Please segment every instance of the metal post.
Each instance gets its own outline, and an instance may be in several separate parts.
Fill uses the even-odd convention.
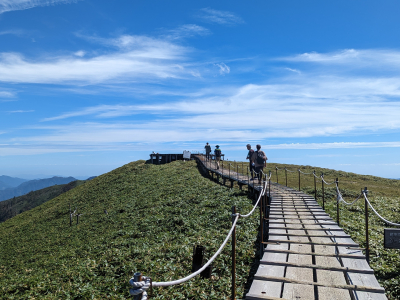
[[[339,197],[337,197],[337,224],[340,225],[340,221],[339,210]],[[338,178],[336,178],[336,185],[338,189]]]
[[[368,192],[367,187],[365,187],[363,192],[365,200],[365,224],[366,246],[365,250],[366,254],[366,259],[368,264],[370,263],[369,250],[369,230],[368,226],[369,212],[368,204],[366,196],[367,196]]]
[[[324,191],[324,184],[323,173],[321,173],[322,185],[322,194],[323,208],[325,211],[325,206]]]
[[[262,258],[263,251],[262,246],[263,248],[263,234],[264,230],[263,213],[263,197],[260,192],[259,198],[260,197],[261,197],[260,202],[260,233],[261,237],[260,248],[260,257]]]
[[[232,233],[232,277],[231,296],[231,300],[236,300],[236,225]],[[232,209],[232,214],[236,214],[236,206],[233,206]],[[232,224],[237,216],[232,215]]]
[[[238,168],[238,164],[236,164],[237,176],[237,181],[239,181],[239,177]]]
[[[315,200],[317,200],[317,196],[316,183],[315,170],[313,172],[314,182],[315,194],[314,192],[315,196]]]
[[[286,188],[287,186],[287,170],[285,166],[285,172],[286,184]]]
[[[269,193],[268,194],[270,199],[271,195],[271,176],[272,172],[270,170],[269,172],[269,185],[268,183],[269,189]]]
[[[231,164],[229,162],[229,179],[230,177],[230,166]]]
[[[276,174],[277,182],[279,185],[278,174],[278,167],[276,167]]]
[[[300,179],[300,169],[298,169],[298,177],[299,181],[298,179],[299,185],[299,192],[301,190]]]
[[[141,282],[142,280],[142,274],[140,272],[136,272],[135,274],[134,272],[134,281],[137,282]],[[142,298],[142,294],[138,294],[140,295],[135,295],[133,299],[136,300],[141,300]]]

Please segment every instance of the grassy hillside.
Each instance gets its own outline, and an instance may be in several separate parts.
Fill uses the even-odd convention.
[[[58,196],[63,193],[84,183],[85,181],[76,180],[67,184],[60,185],[56,185],[42,189],[37,191],[33,191],[25,195],[13,198],[9,200],[0,201],[0,223],[5,221],[21,213],[31,209],[40,205]]]
[[[98,177],[31,210],[23,213],[0,224],[0,299],[128,299],[128,281],[135,271],[140,271],[157,282],[180,278],[190,274],[192,250],[195,245],[204,245],[207,250],[206,258],[211,256],[226,236],[231,224],[231,205],[237,205],[242,212],[248,212],[252,205],[246,193],[219,185],[200,175],[194,162],[174,162],[163,166],[147,165],[142,161],[137,161]],[[153,299],[228,299],[230,291],[230,249],[229,244],[215,262],[211,279],[196,278],[183,285],[155,289]],[[258,219],[256,214],[251,218],[239,221],[238,231],[237,269],[238,295],[242,295],[255,253],[254,242],[257,235]],[[82,213],[78,225],[69,226],[69,204]]]

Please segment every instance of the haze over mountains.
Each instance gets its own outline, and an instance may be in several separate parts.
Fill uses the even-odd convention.
[[[1,201],[24,195],[32,191],[34,191],[55,185],[66,184],[78,180],[73,177],[59,177],[55,176],[51,178],[31,180],[10,177],[3,175],[0,178],[0,201]]]

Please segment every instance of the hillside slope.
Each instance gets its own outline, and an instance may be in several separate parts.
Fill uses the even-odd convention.
[[[29,180],[13,177],[8,176],[4,175],[1,175],[0,178],[0,190],[2,190],[6,188],[10,188],[15,187],[25,182]]]
[[[76,179],[72,177],[59,177],[55,176],[51,178],[32,180],[30,180],[22,183],[16,187],[12,188],[8,188],[0,191],[0,201],[9,199],[26,194],[30,192],[45,188],[50,186],[62,184],[68,184],[69,182],[76,181]]]
[[[5,221],[21,213],[31,209],[40,205],[84,183],[85,181],[76,180],[78,181],[73,181],[67,184],[60,185],[56,185],[28,193],[28,194],[0,202],[0,223]]]
[[[231,207],[236,204],[242,212],[248,212],[252,206],[251,201],[244,192],[222,186],[200,175],[194,161],[187,162],[179,161],[159,166],[146,164],[142,160],[124,166],[94,179],[35,208],[0,224],[0,299],[125,299],[129,297],[128,281],[135,271],[139,271],[157,281],[164,281],[183,277],[191,273],[191,259],[193,246],[200,244],[207,248],[207,259],[217,250],[231,226]],[[214,263],[212,279],[201,279],[197,277],[185,284],[166,288],[155,288],[153,299],[226,299],[230,292],[230,248],[229,244]],[[237,271],[238,295],[242,295],[254,257],[254,241],[257,235],[258,218],[256,213],[250,218],[239,221],[237,232]],[[69,204],[81,214],[78,225],[69,226]]]

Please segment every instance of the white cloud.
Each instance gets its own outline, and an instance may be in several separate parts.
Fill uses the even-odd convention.
[[[230,72],[230,67],[228,66],[224,63],[217,63],[215,64],[219,69],[219,73],[222,75],[229,74]]]
[[[80,50],[76,52],[75,51],[74,55],[80,57],[81,57],[85,56],[86,52],[82,50]]]
[[[28,9],[39,6],[47,6],[57,4],[62,4],[75,3],[79,0],[0,0],[0,14],[5,12],[19,10],[23,10]]]
[[[50,58],[43,60],[32,61],[17,53],[0,53],[0,82],[25,83],[68,84],[72,83],[82,85],[118,81],[126,82],[133,81],[143,81],[155,79],[180,78],[192,77],[190,74],[191,70],[186,70],[183,63],[188,53],[188,49],[170,42],[141,36],[129,36],[125,35],[115,39],[94,39],[116,47],[118,51],[113,52],[88,58],[76,57],[76,55]]]
[[[201,18],[207,22],[211,23],[215,23],[225,25],[230,25],[244,23],[243,19],[239,17],[233,13],[228,11],[222,11],[209,8],[205,8],[201,9],[202,13],[200,17]]]
[[[11,98],[15,97],[15,94],[13,92],[5,91],[0,91],[0,98]]]
[[[196,35],[205,36],[211,34],[211,33],[208,29],[198,25],[194,24],[186,24],[174,29],[168,30],[166,34],[163,36],[167,39],[171,39],[172,40],[191,37]]]
[[[21,113],[34,112],[34,110],[17,110],[13,111],[8,111],[8,113]]]
[[[396,142],[346,142],[324,143],[299,143],[285,144],[267,145],[266,147],[269,149],[275,149],[273,150],[282,149],[280,150],[289,149],[294,150],[294,149],[298,150],[302,150],[319,149],[317,150],[326,149],[347,149],[352,148],[350,149],[357,148],[400,148],[400,141]]]

